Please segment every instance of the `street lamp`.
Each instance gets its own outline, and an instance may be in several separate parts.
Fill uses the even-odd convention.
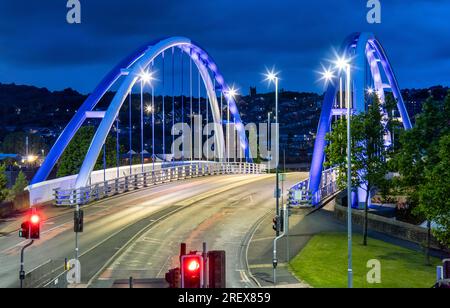
[[[153,111],[153,109],[151,105],[146,105],[145,107],[145,111],[147,114],[151,114]]]
[[[144,120],[144,116],[143,95],[143,89],[145,84],[148,83],[152,83],[150,82],[154,79],[153,77],[153,73],[148,71],[149,70],[142,70],[139,76],[140,80],[141,91],[140,92],[141,97],[140,98],[140,111],[141,133],[141,168],[142,174],[144,171]]]
[[[235,100],[235,98],[238,94],[238,89],[236,89],[234,85],[232,87],[227,89],[224,93],[227,100],[227,163],[231,162],[230,161],[230,143],[229,145],[230,139],[229,141],[230,133],[230,125],[230,99]]]
[[[280,195],[279,182],[279,171],[278,167],[279,155],[279,128],[278,97],[279,79],[278,74],[273,70],[266,72],[265,77],[267,78],[264,80],[269,82],[269,84],[273,82],[275,86],[275,103],[276,137],[275,163],[276,165],[276,187],[275,191],[276,203],[276,214],[277,218],[276,235],[273,245],[273,274],[274,284],[276,284],[276,268],[278,263],[277,254],[276,244],[278,239],[285,235],[285,230],[280,236],[280,224],[281,220],[279,202]],[[270,113],[269,118],[270,120]]]
[[[276,215],[279,216],[279,199],[280,195],[279,188],[279,171],[278,167],[279,153],[279,131],[278,127],[279,123],[278,102],[278,97],[279,79],[278,74],[273,70],[269,71],[265,74],[266,78],[265,81],[268,81],[270,83],[274,83],[275,87],[275,118],[277,126],[276,131],[276,145],[275,156],[276,160],[275,165],[276,163],[276,194],[275,192],[276,200]],[[280,227],[278,223],[277,230],[277,236],[279,236],[279,231]]]
[[[346,91],[347,113],[347,183],[348,215],[347,219],[348,227],[348,287],[351,288],[353,287],[353,280],[352,257],[352,194],[351,171],[351,110],[352,106],[351,99],[351,69],[350,60],[345,57],[338,57],[335,63],[336,68],[340,71],[345,71],[346,77]],[[341,91],[342,94],[342,88]]]
[[[319,79],[325,81],[325,84],[327,84],[333,80],[335,78],[334,73],[331,69],[325,69],[324,67],[323,72],[321,72],[322,77]]]
[[[140,75],[140,77],[141,81],[145,83],[149,83],[154,79],[153,77],[153,73],[148,71],[147,69],[146,71],[142,71]]]
[[[272,111],[271,111],[269,112],[268,113],[268,117],[267,124],[268,122],[267,133],[267,143],[268,155],[267,159],[270,160],[270,156],[271,156],[269,153],[269,148],[271,151],[270,142],[270,118],[272,114]]]

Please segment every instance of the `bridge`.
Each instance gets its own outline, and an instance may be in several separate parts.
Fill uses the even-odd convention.
[[[30,200],[32,205],[54,200],[57,206],[89,203],[94,200],[149,186],[201,176],[224,174],[252,174],[266,172],[268,164],[252,164],[253,155],[259,151],[247,139],[248,130],[241,119],[235,100],[235,90],[227,84],[212,57],[203,49],[187,38],[173,37],[146,44],[124,59],[104,78],[80,108],[59,137],[30,185]],[[371,88],[381,100],[384,119],[388,116],[384,107],[386,91],[391,91],[396,101],[401,120],[405,129],[411,129],[411,124],[395,76],[386,53],[378,40],[370,33],[354,33],[346,39],[341,49],[341,56],[352,59],[352,112],[356,114],[366,111],[366,89]],[[333,119],[344,115],[348,103],[342,99],[343,93],[337,86],[343,78],[344,71],[340,71],[329,84],[325,94],[317,133],[309,178],[293,186],[290,190],[288,199],[290,206],[318,205],[322,199],[337,191],[335,169],[323,171],[325,136],[330,130]],[[93,119],[101,119],[78,174],[55,180],[46,180],[76,133],[84,123]],[[133,165],[133,138],[132,101],[133,89],[140,85],[140,116],[139,165]],[[129,141],[129,167],[120,164],[120,123],[128,120]],[[107,169],[105,159],[105,144],[109,134],[116,132],[116,167]],[[151,115],[151,145],[146,144],[144,137],[145,133],[144,114],[147,110]],[[116,89],[107,109],[99,111],[96,107],[108,91]],[[212,128],[189,130],[196,125],[196,117],[200,118],[200,127],[211,119]],[[146,82],[150,88],[149,104],[144,107],[144,94]],[[103,171],[93,169],[103,151]],[[172,146],[169,150],[166,146],[168,130],[172,135]],[[354,195],[356,202],[364,200],[362,189]],[[158,107],[155,101],[155,91],[159,91],[162,98]],[[120,112],[124,107],[128,108],[128,119]],[[146,163],[144,157],[149,151],[151,163]],[[181,144],[176,144],[175,136],[180,136]],[[154,121],[160,110],[159,124]],[[172,124],[172,130],[167,129],[166,124]],[[159,137],[155,135],[158,130],[163,134]],[[389,145],[391,136],[388,135],[386,141]],[[181,120],[181,125],[177,126],[176,120]],[[167,109],[167,99],[171,107]]]
[[[174,37],[145,44],[118,64],[100,83],[79,109],[56,142],[29,187],[31,206],[51,201],[62,209],[76,205],[85,206],[85,231],[79,239],[81,249],[82,283],[91,286],[108,287],[114,279],[131,277],[162,277],[166,271],[177,263],[176,251],[180,242],[187,242],[192,249],[200,249],[203,241],[207,241],[210,249],[226,249],[227,256],[228,285],[232,287],[258,287],[249,267],[247,256],[251,240],[258,229],[270,228],[274,213],[274,175],[266,173],[273,165],[253,163],[254,152],[236,104],[233,87],[226,83],[216,64],[207,52],[187,38]],[[336,86],[339,76],[328,87],[323,104],[310,173],[288,173],[285,185],[290,188],[286,199],[291,207],[319,206],[320,202],[337,192],[335,169],[323,170],[325,137],[330,128],[334,116],[341,116],[347,102],[337,100],[338,90]],[[368,33],[352,34],[345,42],[341,50],[353,58],[353,112],[364,112],[364,94],[367,86],[373,86],[384,104],[384,92],[390,90],[394,94],[405,129],[411,127],[395,77],[385,52],[376,38]],[[64,281],[63,260],[73,256],[73,212],[68,210],[45,221],[39,245],[32,246],[29,251],[28,270],[33,286],[59,287]],[[73,138],[83,125],[99,122],[78,174],[49,180],[50,174]],[[17,256],[24,243],[13,234],[0,239],[1,286],[17,286]],[[116,140],[116,166],[106,164],[106,145],[108,137]],[[177,119],[199,127],[211,120],[213,129],[191,131],[173,127]],[[138,115],[133,115],[133,97],[139,97]],[[179,138],[184,141],[179,147],[169,147],[168,131],[172,144]],[[108,100],[107,93],[112,93],[112,98]],[[103,168],[94,168],[100,162]],[[271,237],[266,246],[271,247]],[[270,256],[266,261],[271,266]]]
[[[316,136],[309,178],[298,183],[291,187],[289,191],[289,205],[294,206],[318,206],[323,199],[337,191],[335,169],[323,170],[325,158],[326,135],[331,131],[333,118],[344,116],[349,103],[352,114],[364,113],[366,109],[366,97],[368,90],[377,94],[381,104],[381,112],[383,116],[383,122],[389,116],[386,111],[385,99],[387,90],[391,92],[397,103],[397,109],[400,116],[399,119],[403,124],[405,130],[413,128],[405,106],[396,77],[386,53],[378,39],[371,33],[353,33],[344,42],[340,52],[342,58],[351,59],[350,74],[352,78],[350,95],[345,95],[347,100],[343,99],[343,90],[339,88],[345,76],[344,70],[339,70],[337,74],[332,77],[325,93],[320,119]],[[352,198],[354,207],[362,206],[365,202],[365,191],[359,187]],[[387,130],[385,141],[386,147],[392,143],[392,137]]]
[[[53,200],[58,205],[83,204],[111,194],[116,194],[139,188],[171,181],[207,175],[261,173],[266,171],[265,165],[253,164],[245,129],[240,117],[234,95],[234,89],[227,84],[220,72],[217,65],[209,54],[189,39],[180,36],[147,43],[120,62],[100,83],[79,109],[57,140],[29,186],[31,206]],[[78,174],[54,180],[46,180],[72,139],[83,124],[94,119],[101,119]],[[140,84],[140,116],[139,165],[133,165],[133,138],[132,101],[133,89]],[[119,137],[121,116],[127,97],[128,97],[129,168],[121,165]],[[116,168],[106,168],[106,144],[107,136],[115,132],[116,138]],[[146,111],[151,113],[151,146],[146,145],[144,115]],[[116,89],[106,111],[96,108],[107,92]],[[144,107],[144,92],[147,83],[151,90],[150,103]],[[103,172],[93,169],[103,149]],[[172,149],[166,148],[167,131],[172,133]],[[159,89],[162,101],[159,107],[155,103],[155,92]],[[204,134],[202,127],[204,122],[208,125],[211,118],[213,127]],[[179,135],[183,143],[175,149],[175,135]],[[150,164],[145,164],[145,154],[151,152]],[[199,120],[197,132],[185,132],[196,125]],[[157,111],[161,111],[159,125],[155,122]],[[159,138],[155,135],[157,129],[163,133]],[[177,120],[181,120],[181,128],[176,128]],[[172,130],[167,129],[167,124],[172,124]],[[168,113],[167,98],[171,105]],[[226,128],[226,137],[224,131],[224,124]],[[187,130],[184,125],[190,125]],[[156,149],[161,151],[159,156]]]

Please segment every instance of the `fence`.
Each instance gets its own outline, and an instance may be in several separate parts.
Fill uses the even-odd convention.
[[[288,194],[288,205],[291,207],[295,207],[299,208],[304,207],[311,207],[321,200],[333,194],[338,191],[337,182],[337,170],[333,168],[332,169],[328,169],[322,172],[320,189],[314,196],[309,189],[309,178],[302,181],[296,184],[289,189]]]
[[[134,190],[170,182],[205,176],[232,174],[260,174],[266,172],[266,166],[262,164],[242,163],[228,163],[207,162],[203,163],[189,164],[129,175],[78,189],[54,189],[54,201],[56,206],[61,207],[87,204],[87,203]]]

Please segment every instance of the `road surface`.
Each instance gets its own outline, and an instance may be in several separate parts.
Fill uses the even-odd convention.
[[[227,254],[227,287],[235,288],[240,287],[256,287],[255,283],[248,274],[246,261],[247,245],[255,226],[260,220],[268,215],[273,216],[275,211],[274,186],[274,175],[267,175],[237,183],[230,189],[221,189],[186,199],[176,205],[188,207],[156,224],[122,251],[99,273],[98,278],[93,281],[91,285],[109,287],[115,279],[140,278],[164,278],[165,273],[171,268],[179,267],[179,243],[186,242],[188,250],[201,251],[203,242],[207,242],[208,250],[225,250]],[[298,179],[294,176],[290,176],[289,184]]]
[[[207,242],[209,250],[218,249],[227,250],[227,267],[229,287],[253,286],[250,278],[246,276],[245,263],[245,250],[242,245],[247,241],[253,227],[274,205],[273,193],[274,175],[227,175],[201,178],[172,183],[123,195],[96,203],[85,209],[85,231],[80,237],[80,259],[82,267],[82,283],[92,286],[107,287],[115,278],[142,277],[151,278],[164,276],[165,271],[176,264],[180,242],[186,242],[191,249],[200,250],[203,241]],[[73,214],[69,213],[59,217],[47,220],[42,227],[41,239],[27,249],[25,259],[27,272],[51,259],[60,266],[66,258],[72,258],[74,254]],[[27,243],[14,234],[0,238],[0,287],[18,287],[19,254],[21,247]],[[290,176],[286,187],[301,178],[297,175]]]

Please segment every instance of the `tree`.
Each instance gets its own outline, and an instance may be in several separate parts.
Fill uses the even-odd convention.
[[[95,133],[95,128],[92,126],[83,126],[78,131],[64,152],[58,165],[57,177],[62,177],[75,174],[78,174]],[[116,139],[108,135],[106,143],[106,167],[109,168],[116,165]],[[102,151],[93,170],[98,170],[103,169],[103,151]]]
[[[438,208],[446,209],[445,195],[441,196],[443,202],[432,204],[425,198],[429,197],[433,200],[439,200],[433,196],[436,190],[432,185],[441,183],[435,187],[443,189],[447,179],[445,178],[444,173],[439,174],[446,162],[444,156],[449,154],[442,153],[442,147],[446,147],[446,136],[450,135],[450,91],[444,101],[436,101],[430,98],[424,103],[422,113],[416,117],[416,124],[411,130],[402,132],[399,141],[400,143],[399,148],[393,156],[391,163],[391,167],[394,171],[398,171],[400,175],[395,182],[398,189],[408,196],[408,202],[413,211],[416,215],[420,215],[427,219],[429,228],[431,228],[431,221],[440,221],[443,223],[444,229],[440,230],[433,230],[433,234],[445,244],[446,240],[449,230],[445,228],[445,218],[443,222],[441,212]],[[443,235],[446,231],[447,236]]]
[[[0,203],[4,201],[7,197],[9,193],[7,187],[7,181],[6,172],[5,174],[6,169],[4,165],[2,163],[0,166]]]
[[[450,164],[450,135],[445,135],[440,139],[438,157],[440,161],[435,165],[428,165],[425,169],[425,182],[419,186],[418,194],[420,207],[429,221],[435,222],[437,226],[434,228],[433,233],[438,240],[444,245],[448,247],[450,246]]]
[[[24,190],[28,185],[28,182],[26,178],[24,173],[21,171],[20,171],[13,186],[11,191],[14,197],[19,196],[17,195],[23,194]]]
[[[369,197],[374,193],[376,189],[383,186],[386,176],[388,170],[386,160],[387,160],[388,150],[385,144],[384,139],[386,132],[385,128],[382,123],[382,115],[380,111],[380,103],[376,94],[372,95],[372,103],[365,114],[359,115],[355,125],[357,128],[355,133],[358,143],[355,155],[355,169],[358,170],[358,175],[361,185],[359,186],[366,191],[364,228],[363,245],[367,246],[368,224],[368,211]]]
[[[411,130],[401,132],[399,140],[400,144],[400,148],[393,157],[392,162],[392,169],[399,172],[401,176],[398,183],[409,196],[410,203],[418,206],[418,187],[426,182],[425,171],[428,165],[436,165],[439,161],[439,143],[441,137],[450,133],[449,123],[450,119],[450,92],[444,102],[437,102],[430,98],[423,104],[423,112],[416,117],[416,124]]]
[[[327,168],[333,167],[337,169],[337,184],[340,189],[345,189],[347,185],[347,119],[342,118],[333,124],[333,130],[327,135],[326,139],[328,142],[325,152],[326,159],[324,166]],[[356,170],[352,167],[352,187],[358,187],[360,184]],[[352,156],[351,157],[353,166],[354,164],[356,149],[354,140],[354,136],[352,136],[351,149]],[[355,124],[354,117],[352,117],[351,127],[353,132],[355,130]]]
[[[384,138],[386,131],[382,123],[382,115],[380,111],[380,103],[378,98],[375,94],[369,98],[371,102],[366,113],[352,116],[351,121],[351,142],[352,186],[361,188],[366,192],[366,196],[364,204],[365,208],[364,231],[363,244],[367,246],[368,216],[368,209],[369,197],[378,188],[384,185],[387,170],[387,166],[386,162],[388,150],[384,142]],[[345,188],[347,179],[347,144],[346,129],[347,123],[346,119],[340,119],[334,126],[332,131],[327,137],[329,143],[325,151],[328,160],[326,164],[329,167],[337,167],[339,172],[338,181],[340,187]]]
[[[402,132],[403,127],[402,123],[396,118],[395,117],[395,112],[397,108],[397,102],[395,98],[393,97],[392,93],[386,93],[385,102],[384,104],[386,113],[389,117],[389,121],[387,123],[387,128],[391,135],[392,144],[391,151],[395,151],[398,147],[398,142],[396,142],[396,140],[400,134],[401,130]]]

